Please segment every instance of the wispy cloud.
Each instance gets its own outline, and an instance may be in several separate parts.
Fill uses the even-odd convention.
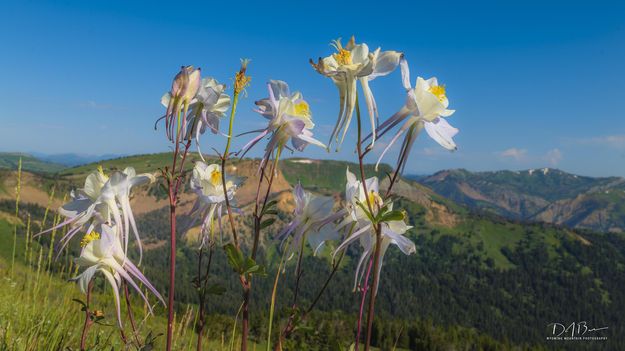
[[[499,156],[503,158],[508,158],[513,159],[516,161],[521,161],[526,159],[527,155],[527,151],[526,149],[514,148],[515,147],[504,150],[498,153]]]

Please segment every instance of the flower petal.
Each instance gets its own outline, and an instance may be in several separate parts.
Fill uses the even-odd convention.
[[[455,143],[452,138],[458,133],[458,129],[453,127],[443,118],[439,118],[432,122],[425,122],[425,129],[429,136],[445,148],[451,151],[457,150],[457,147]]]

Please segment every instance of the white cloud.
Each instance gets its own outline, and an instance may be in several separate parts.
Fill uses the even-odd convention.
[[[498,153],[499,156],[505,158],[509,158],[513,159],[517,161],[521,161],[525,159],[527,156],[527,150],[525,149],[514,148],[510,148]]]
[[[550,150],[544,155],[544,160],[552,167],[556,167],[559,163],[562,160],[563,156],[562,152],[557,148]]]

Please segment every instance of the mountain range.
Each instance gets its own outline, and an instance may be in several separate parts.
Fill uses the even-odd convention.
[[[421,183],[441,195],[475,210],[490,212],[518,221],[535,221],[552,223],[573,228],[582,228],[602,232],[623,232],[625,228],[625,179],[620,177],[606,177],[598,178],[574,175],[557,169],[545,168],[520,171],[472,172],[462,169],[440,171],[430,176],[415,178]]]

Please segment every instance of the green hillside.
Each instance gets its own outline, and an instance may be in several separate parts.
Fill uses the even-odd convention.
[[[296,158],[293,158],[284,160],[285,166],[281,169],[285,177],[292,185],[300,181],[303,186],[312,190],[323,190],[327,191],[340,192],[345,190],[345,186],[344,182],[345,178],[346,168],[349,167],[351,172],[355,174],[359,174],[358,164],[344,161],[328,160],[319,160]],[[368,178],[375,175],[381,178],[385,177],[387,173],[392,172],[390,166],[384,164],[380,166],[378,173],[376,172],[373,165],[366,165],[365,169],[365,173]]]
[[[20,157],[22,160],[22,170],[38,173],[56,173],[66,168],[65,166],[54,163],[42,161],[37,158],[27,154],[19,153],[0,153],[0,169],[16,170],[17,169]]]
[[[154,172],[161,168],[171,165],[171,154],[167,153],[154,153],[121,157],[87,164],[66,169],[59,174],[63,176],[81,176],[92,172],[99,164],[105,169],[124,169],[125,167],[132,166],[140,173],[145,172]],[[192,167],[192,162],[201,158],[195,153],[189,153],[189,160],[192,161],[186,164],[190,167]]]

